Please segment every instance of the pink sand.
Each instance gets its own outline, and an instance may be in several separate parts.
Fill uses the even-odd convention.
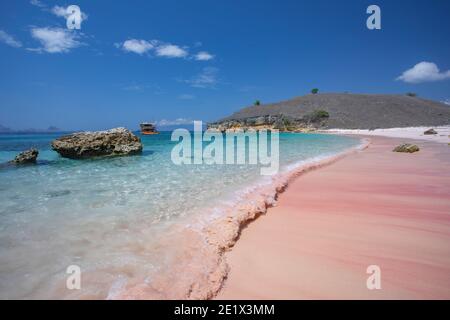
[[[328,166],[306,173],[291,183],[286,191],[280,195],[278,205],[244,228],[235,246],[224,255],[231,269],[217,299],[223,299],[441,299],[450,299],[450,145],[416,141],[422,150],[414,154],[392,153],[393,147],[406,140],[371,137],[372,143],[366,150],[348,156]],[[375,264],[381,267],[381,290],[368,290],[366,286],[366,267]]]

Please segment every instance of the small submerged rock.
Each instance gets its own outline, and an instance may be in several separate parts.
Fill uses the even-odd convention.
[[[76,133],[60,137],[52,142],[52,148],[63,157],[74,159],[83,159],[102,156],[117,156],[138,154],[142,152],[143,147],[140,138],[135,135],[130,131],[125,128],[115,128],[106,131],[88,132],[84,132]]]
[[[418,146],[417,145],[409,144],[402,144],[393,149],[393,152],[397,152],[410,153],[418,152],[420,150]]]
[[[36,163],[36,160],[38,156],[39,152],[37,149],[33,148],[28,150],[27,150],[20,153],[16,156],[14,160],[10,161],[12,163],[17,164]]]
[[[426,130],[424,133],[424,135],[436,135],[437,133],[435,130],[431,128],[431,129]]]

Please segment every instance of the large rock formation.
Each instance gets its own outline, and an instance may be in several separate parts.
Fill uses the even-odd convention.
[[[18,164],[32,163],[36,163],[36,160],[39,153],[37,149],[33,148],[28,150],[27,150],[20,153],[16,156],[14,160],[11,161],[11,163]]]
[[[223,132],[243,129],[244,130],[251,128],[256,129],[276,129],[282,131],[304,132],[316,130],[315,129],[324,127],[329,117],[328,112],[321,110],[317,110],[304,115],[300,118],[295,118],[290,116],[286,116],[281,114],[277,115],[271,115],[252,117],[241,119],[232,119],[208,124],[208,128]]]
[[[280,102],[247,107],[233,114],[214,123],[210,123],[207,127],[219,130],[227,130],[253,128],[274,128],[284,131],[297,131],[307,129],[330,129],[334,128],[351,129],[368,129],[421,126],[437,126],[450,124],[450,107],[442,103],[410,96],[394,95],[331,93],[311,94]]]
[[[60,137],[52,142],[52,148],[56,151],[63,157],[74,159],[82,159],[101,156],[112,156],[129,155],[141,153],[143,147],[140,138],[135,135],[130,131],[124,128],[115,128],[107,131],[89,132],[84,132],[76,133]]]

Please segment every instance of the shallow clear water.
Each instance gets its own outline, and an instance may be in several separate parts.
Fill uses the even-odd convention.
[[[259,168],[253,165],[191,165],[177,166],[172,163],[170,155],[175,142],[170,142],[170,133],[164,132],[159,135],[143,136],[144,150],[143,155],[91,160],[70,160],[59,157],[50,147],[50,142],[59,135],[0,135],[0,164],[12,159],[18,152],[34,146],[40,151],[38,164],[18,167],[1,164],[0,169],[0,298],[105,298],[113,291],[136,278],[149,276],[167,268],[172,262],[170,258],[172,247],[160,244],[170,231],[170,227],[177,223],[184,223],[187,227],[191,217],[201,212],[216,211],[223,204],[233,201],[244,188],[268,178],[261,176]],[[331,155],[360,144],[358,139],[344,137],[314,134],[280,134],[280,165],[282,170],[295,163],[324,155]],[[65,290],[66,268],[70,265],[79,265],[83,272],[82,289],[76,292]]]

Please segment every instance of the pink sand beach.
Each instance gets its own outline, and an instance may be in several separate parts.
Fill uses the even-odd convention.
[[[327,166],[305,173],[293,181],[284,193],[280,194],[277,205],[243,229],[239,239],[231,250],[225,255],[231,271],[216,299],[450,299],[450,146],[445,143],[382,137],[370,137],[371,143],[367,149],[351,154]],[[378,265],[381,270],[381,290],[368,290],[366,286],[367,275],[366,270],[369,265]],[[417,144],[422,150],[413,154],[395,153],[391,150],[403,141]]]

